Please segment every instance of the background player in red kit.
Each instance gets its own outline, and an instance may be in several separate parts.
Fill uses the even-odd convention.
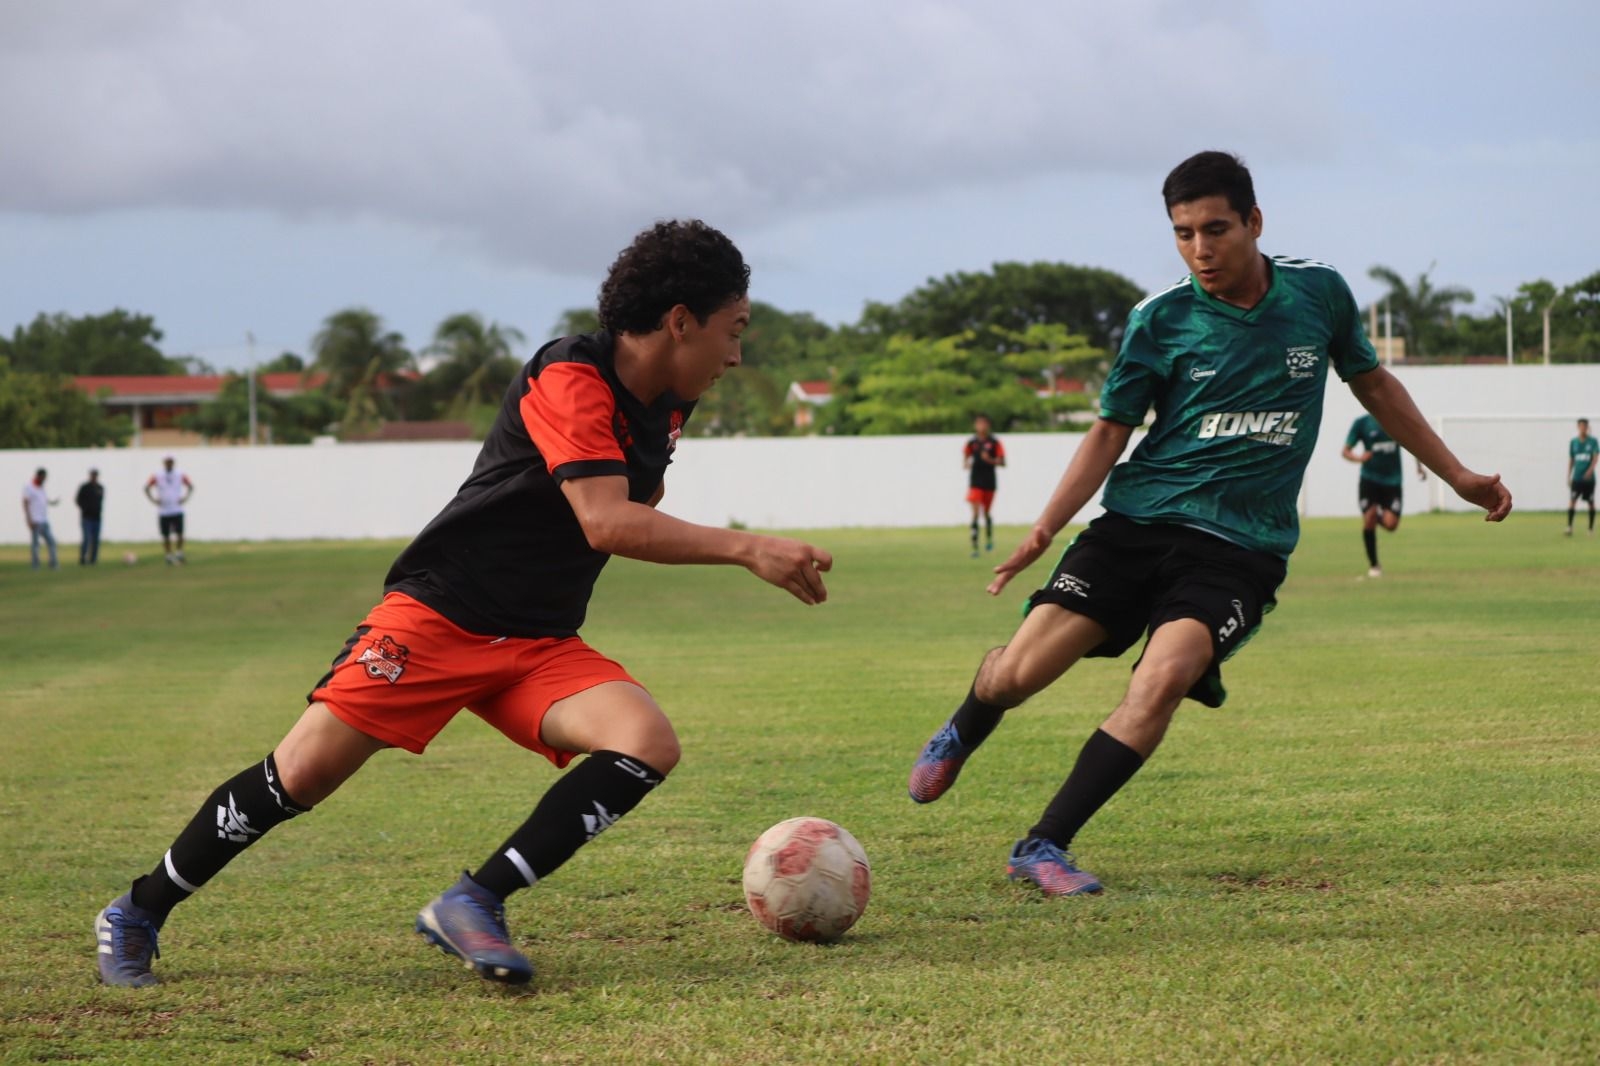
[[[156,984],[151,968],[159,928],[172,910],[269,829],[323,801],[380,749],[397,746],[417,754],[462,707],[562,768],[578,753],[589,756],[553,783],[525,822],[483,863],[421,909],[416,930],[490,980],[521,984],[532,978],[533,966],[511,945],[502,910],[506,896],[545,877],[636,805],[675,767],[681,751],[672,725],[644,687],[577,637],[594,582],[612,553],[654,562],[737,564],[810,605],[827,598],[821,574],[832,566],[828,553],[798,541],[688,523],[656,512],[672,451],[697,398],[741,359],[740,338],[749,321],[748,268],[731,240],[702,222],[664,222],[639,235],[613,264],[599,295],[600,332],[556,340],[540,349],[511,386],[470,475],[455,497],[401,554],[387,576],[383,601],[362,621],[311,693],[303,716],[271,753],[217,788],[151,871],[103,910],[96,920],[100,979],[111,985]]]
[[[969,487],[966,498],[971,507],[970,544],[972,558],[979,556],[979,519],[983,519],[986,546],[987,550],[994,550],[991,508],[997,485],[996,469],[1005,465],[1005,452],[1000,440],[992,435],[992,424],[988,416],[979,414],[974,418],[974,436],[964,444],[964,466],[969,472]]]

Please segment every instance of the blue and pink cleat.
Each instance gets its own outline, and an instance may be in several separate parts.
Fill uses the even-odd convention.
[[[920,804],[930,803],[938,799],[953,785],[965,762],[975,750],[976,746],[969,747],[962,742],[951,719],[946,722],[929,740],[915,762],[910,775],[908,790],[911,799]]]
[[[1007,874],[1010,879],[1028,881],[1038,886],[1046,896],[1068,896],[1099,893],[1104,888],[1096,876],[1077,867],[1070,853],[1065,852],[1052,841],[1041,837],[1027,837],[1014,846],[1007,863]]]

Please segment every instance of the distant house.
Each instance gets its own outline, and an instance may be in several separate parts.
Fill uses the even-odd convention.
[[[228,378],[223,375],[125,375],[121,376],[80,376],[72,379],[76,387],[98,401],[110,412],[130,416],[133,426],[132,447],[198,446],[207,442],[199,434],[180,428],[179,420],[183,415],[196,412],[202,404],[216,400]],[[282,397],[295,395],[320,387],[327,377],[319,371],[308,376],[298,372],[258,374],[256,387],[266,394]]]
[[[826,380],[792,381],[787,394],[787,400],[794,405],[794,424],[796,429],[803,430],[809,429],[815,422],[815,409],[832,401],[832,383]]]

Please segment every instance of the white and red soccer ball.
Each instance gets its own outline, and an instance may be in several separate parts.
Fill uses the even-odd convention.
[[[762,833],[749,849],[743,872],[743,888],[751,912],[762,925],[779,936],[792,941],[828,942],[838,939],[856,922],[867,906],[871,889],[870,865],[862,847],[850,833],[832,821],[815,817],[798,817],[782,821]]]

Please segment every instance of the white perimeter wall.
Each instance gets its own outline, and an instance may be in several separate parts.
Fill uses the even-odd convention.
[[[758,528],[963,525],[967,521],[960,435],[892,437],[684,440],[669,476],[663,510],[697,522],[724,525],[733,519]],[[184,449],[176,457],[197,487],[186,516],[189,537],[199,540],[409,537],[444,505],[470,470],[478,444],[450,442]],[[1499,471],[1514,437],[1534,432],[1526,422],[1454,422],[1461,415],[1559,416],[1559,421],[1539,428],[1538,454],[1549,446],[1548,470],[1503,471],[1522,510],[1565,509],[1565,445],[1580,414],[1600,421],[1600,365],[1542,367],[1402,367],[1395,370],[1427,415],[1440,425],[1464,461],[1479,470]],[[62,503],[51,511],[57,541],[76,545],[79,535],[74,493],[93,465],[107,489],[103,539],[111,543],[157,539],[155,510],[141,492],[165,452],[153,449],[0,451],[0,486],[10,485],[10,519],[0,519],[0,543],[27,543],[20,489],[39,465],[49,469],[48,491]],[[1001,473],[994,515],[1000,523],[1027,524],[1037,515],[1081,437],[1061,434],[1006,434],[1008,465]],[[1361,409],[1342,382],[1332,379],[1318,445],[1306,478],[1302,510],[1309,516],[1354,516],[1357,469],[1338,456],[1345,432]],[[1407,509],[1466,508],[1435,484],[1417,485],[1408,462]]]

